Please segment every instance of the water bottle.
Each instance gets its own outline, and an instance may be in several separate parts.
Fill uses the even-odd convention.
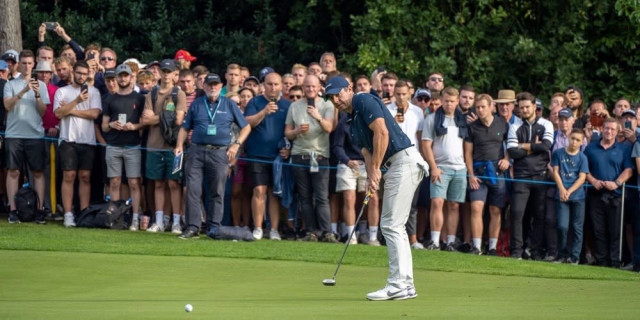
[[[105,197],[105,202],[107,202],[107,203],[111,201],[111,198],[109,194],[108,193]]]
[[[30,184],[29,182],[25,182],[22,186],[22,188],[27,188],[31,185]]]

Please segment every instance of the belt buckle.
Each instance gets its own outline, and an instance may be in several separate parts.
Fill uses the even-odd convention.
[[[388,161],[384,163],[382,167],[384,168],[382,169],[388,170],[389,170],[389,169],[392,164],[392,162],[390,161]]]

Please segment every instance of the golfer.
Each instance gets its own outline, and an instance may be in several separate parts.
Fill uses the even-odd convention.
[[[413,282],[412,260],[411,249],[405,227],[410,211],[414,193],[428,170],[428,166],[403,132],[380,99],[368,93],[354,94],[352,87],[346,79],[336,75],[328,81],[325,87],[326,97],[339,109],[349,113],[351,120],[350,130],[352,141],[361,148],[367,173],[367,189],[373,192],[378,191],[382,176],[381,169],[385,170],[384,179],[383,205],[381,214],[380,227],[386,241],[389,259],[389,274],[386,286],[379,290],[367,294],[368,300],[403,300],[418,297]]]

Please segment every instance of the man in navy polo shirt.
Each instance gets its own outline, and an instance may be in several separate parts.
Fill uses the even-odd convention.
[[[589,189],[588,197],[589,201],[588,212],[592,220],[595,239],[595,256],[598,265],[616,267],[620,266],[620,253],[621,195],[621,187],[632,175],[631,145],[617,142],[616,137],[620,129],[618,121],[614,118],[606,118],[603,124],[601,140],[594,141],[588,145],[584,152],[588,159],[590,172],[587,176],[587,181],[594,187]]]
[[[254,239],[259,240],[263,238],[262,224],[264,216],[267,194],[269,194],[269,216],[271,220],[271,230],[268,237],[278,241],[280,237],[277,231],[279,212],[279,199],[273,195],[272,189],[273,185],[272,163],[280,151],[278,146],[284,138],[285,120],[291,102],[280,98],[282,83],[281,77],[278,73],[270,72],[264,76],[264,93],[251,99],[245,109],[246,119],[253,129],[247,140],[245,149],[247,157],[251,160],[249,164],[251,179],[254,186],[251,206],[255,228],[253,232]]]
[[[245,141],[251,130],[239,109],[234,102],[220,95],[222,84],[220,77],[216,74],[210,72],[205,79],[204,89],[207,96],[196,99],[191,105],[179,133],[174,151],[176,156],[183,152],[183,145],[189,130],[193,130],[192,143],[188,151],[185,174],[187,187],[186,208],[186,219],[187,229],[178,237],[182,239],[197,238],[201,227],[201,212],[200,201],[202,194],[203,179],[208,184],[213,203],[211,212],[207,213],[207,231],[211,231],[220,226],[224,211],[223,200],[229,164],[236,156],[240,145]],[[236,123],[241,129],[236,141],[231,141],[231,123]]]
[[[333,103],[335,107],[350,113],[352,121],[350,130],[353,142],[361,148],[367,173],[367,188],[369,192],[377,192],[382,177],[381,166],[386,169],[380,226],[387,243],[389,259],[389,274],[386,287],[366,295],[368,300],[403,300],[418,297],[413,282],[412,259],[411,250],[405,226],[409,216],[412,200],[416,189],[428,170],[428,166],[416,149],[411,147],[411,142],[398,125],[386,107],[379,98],[367,93],[354,94],[352,87],[344,77],[337,76],[330,79],[325,87],[326,96]]]

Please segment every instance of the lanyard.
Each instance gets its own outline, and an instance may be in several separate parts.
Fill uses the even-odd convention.
[[[205,103],[207,112],[211,122],[213,124],[216,114],[217,116],[217,111],[221,101],[221,99],[219,96],[218,101],[213,114],[211,113],[209,103],[207,98],[205,96]]]

